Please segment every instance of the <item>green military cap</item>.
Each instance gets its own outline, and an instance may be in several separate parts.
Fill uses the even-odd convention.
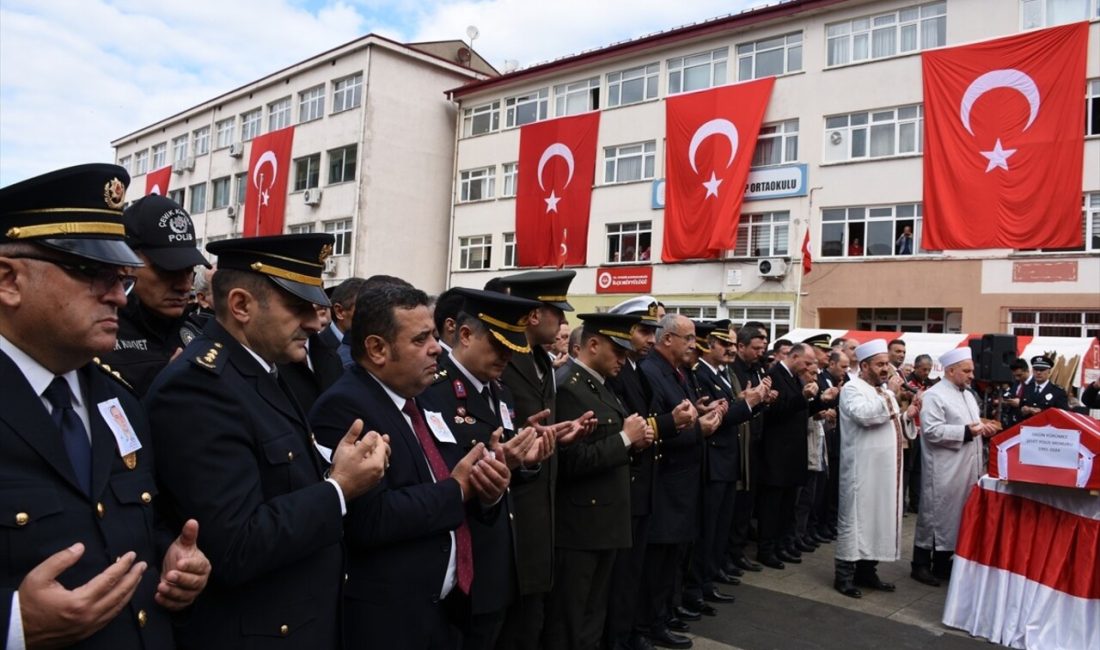
[[[630,340],[632,328],[640,322],[640,316],[628,314],[592,313],[577,315],[583,324],[584,332],[601,335],[607,337],[615,344],[629,351],[633,351],[634,347]]]
[[[567,297],[569,287],[576,274],[574,270],[565,271],[532,271],[499,278],[499,284],[506,288],[510,294],[516,296],[549,304],[565,311],[573,311],[573,307],[569,303]]]

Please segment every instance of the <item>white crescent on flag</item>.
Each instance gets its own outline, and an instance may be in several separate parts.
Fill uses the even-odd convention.
[[[731,165],[735,158],[739,143],[739,137],[737,129],[731,121],[720,118],[716,118],[709,121],[700,126],[694,133],[689,146],[688,155],[692,170],[699,174],[696,161],[696,154],[699,147],[708,137],[715,135],[722,135],[726,137],[730,145],[730,155],[725,167],[727,168]],[[705,197],[718,196],[718,189],[723,180],[718,178],[713,168],[709,180],[701,184],[707,189]]]
[[[545,165],[555,156],[563,158],[567,164],[568,168],[568,174],[567,179],[563,186],[563,189],[569,185],[573,176],[574,170],[574,159],[572,151],[564,143],[556,142],[547,147],[542,154],[539,161],[537,171],[537,175],[539,183],[541,189],[545,190],[542,176]]]
[[[970,134],[974,135],[970,121],[970,115],[973,105],[984,93],[997,88],[1009,88],[1020,92],[1028,102],[1030,111],[1028,120],[1023,130],[1027,130],[1035,120],[1041,106],[1041,99],[1039,90],[1033,79],[1025,73],[1016,69],[1002,69],[988,72],[979,76],[969,85],[964,93],[960,103],[960,118],[964,126]]]
[[[255,187],[259,190],[261,205],[268,205],[269,201],[269,194],[268,190],[273,186],[278,175],[278,162],[275,154],[272,150],[267,150],[262,153],[258,159],[255,166],[252,171],[252,181]],[[264,177],[259,173],[265,163],[269,163],[272,168],[271,181],[264,187],[260,186],[260,179]]]

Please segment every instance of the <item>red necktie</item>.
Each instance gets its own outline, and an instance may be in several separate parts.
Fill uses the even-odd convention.
[[[417,407],[414,399],[407,399],[402,411],[411,419],[414,432],[437,482],[450,478],[450,472],[431,435],[421,413]],[[472,544],[468,524],[464,520],[455,531],[456,547],[457,583],[463,593],[468,594],[473,578]]]

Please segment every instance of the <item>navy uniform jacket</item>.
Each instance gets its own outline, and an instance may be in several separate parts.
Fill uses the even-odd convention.
[[[808,477],[807,427],[810,416],[826,408],[820,399],[807,400],[802,394],[802,383],[780,363],[776,363],[767,373],[772,380],[772,388],[778,392],[778,398],[764,411],[764,426],[761,444],[761,460],[758,477],[761,484],[770,486],[787,487],[804,485]]]
[[[515,471],[510,491],[515,518],[514,527],[519,594],[525,595],[549,592],[552,586],[554,569],[555,489],[558,457],[556,453],[541,463],[537,471]],[[502,382],[507,386],[515,400],[515,419],[521,426],[530,416],[548,408],[551,413],[542,423],[555,424],[555,399],[556,389],[552,365],[547,355],[539,348],[528,354],[513,354],[502,376]]]
[[[663,544],[675,544],[693,541],[697,537],[703,456],[704,451],[700,428],[696,426],[663,441],[657,459],[659,477],[654,511],[650,525],[650,543]],[[661,413],[669,413],[685,399],[695,402],[697,398],[685,380],[681,381],[672,366],[656,352],[651,352],[639,365],[649,382],[654,394],[654,410]]]
[[[1050,381],[1040,391],[1033,377],[1025,386],[1023,396],[1021,400],[1021,406],[1027,406],[1036,407],[1044,410],[1049,408],[1068,409],[1068,396],[1062,388]]]
[[[343,363],[337,350],[338,344],[327,328],[319,333],[310,335],[308,353],[312,369],[305,361],[278,365],[279,373],[304,412],[309,412],[317,398],[343,374]]]
[[[139,397],[143,397],[157,375],[169,362],[176,350],[185,347],[194,337],[197,322],[202,319],[201,315],[194,316],[184,315],[177,319],[164,319],[148,311],[140,302],[135,293],[131,294],[125,307],[119,310],[119,328],[115,348],[101,356],[101,360],[119,373]]]
[[[629,413],[637,413],[646,417],[648,423],[654,430],[654,443],[645,449],[631,449],[631,507],[632,515],[637,517],[649,515],[653,511],[657,478],[656,458],[660,451],[661,441],[676,436],[677,432],[671,411],[659,413],[654,409],[654,394],[644,374],[628,360],[624,364],[618,376],[607,378],[607,386],[611,388],[619,398]]]
[[[199,542],[213,565],[209,585],[197,601],[180,638],[181,645],[197,648],[337,648],[340,591],[343,574],[343,525],[337,489],[321,479],[323,469],[300,408],[261,364],[216,321],[211,319],[203,334],[160,374],[145,398],[156,445],[159,478],[174,521],[195,518],[200,522]]]
[[[557,398],[558,414],[565,419],[575,419],[591,409],[597,421],[596,429],[584,439],[560,449],[556,522],[556,546],[563,548],[589,550],[629,548],[631,544],[629,453],[621,435],[627,410],[611,390],[580,365],[573,363],[559,387]]]
[[[309,417],[319,443],[333,448],[356,418],[364,420],[364,431],[390,435],[390,465],[379,485],[350,503],[345,525],[349,567],[345,591],[345,638],[350,646],[394,649],[427,647],[432,629],[422,623],[436,618],[431,611],[441,607],[440,598],[452,547],[451,532],[459,527],[468,514],[458,482],[452,478],[435,481],[424,453],[410,425],[378,381],[356,363],[317,401]],[[450,469],[462,457],[457,444],[437,441],[437,448]],[[476,498],[471,500],[472,507],[479,507]]]
[[[740,477],[741,453],[741,424],[751,420],[753,413],[744,400],[739,398],[740,389],[735,391],[732,383],[726,383],[726,378],[720,376],[705,363],[701,361],[694,367],[694,373],[701,391],[700,397],[705,396],[710,397],[712,403],[722,399],[729,400],[729,409],[718,428],[705,442],[707,446],[705,479],[709,481],[726,482],[737,482]]]
[[[12,596],[27,573],[47,557],[80,541],[86,548],[80,561],[60,575],[59,581],[70,590],[87,582],[128,551],[136,551],[137,559],[149,564],[132,599],[111,622],[94,635],[77,644],[76,648],[172,648],[169,614],[152,600],[160,577],[163,554],[174,537],[156,519],[152,501],[156,494],[152,448],[145,416],[135,396],[93,363],[79,370],[91,427],[93,463],[92,488],[90,497],[78,485],[58,428],[18,367],[6,354],[0,352],[0,501],[0,554],[4,561],[0,568],[0,640],[6,640]],[[136,454],[136,464],[130,470],[120,456],[116,440],[95,405],[117,397],[143,447]]]
[[[456,366],[449,355],[441,364],[436,380],[418,399],[424,409],[440,413],[457,440],[459,460],[479,443],[489,446],[492,433],[498,428],[502,429],[502,442],[511,438],[515,432],[514,407],[511,395],[503,385],[495,381],[491,385],[493,408],[476,391],[465,375]],[[512,526],[514,519],[511,513],[510,490],[502,501],[502,513],[486,522],[477,517],[467,517],[473,546],[474,578],[471,588],[471,611],[475,614],[489,613],[505,608],[511,600],[511,592],[515,579],[515,561]],[[505,427],[500,411],[502,402],[508,411],[509,427]]]

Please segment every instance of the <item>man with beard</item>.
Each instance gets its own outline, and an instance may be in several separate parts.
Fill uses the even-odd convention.
[[[201,325],[188,323],[187,309],[194,278],[194,268],[198,265],[210,267],[209,263],[195,246],[195,229],[190,215],[178,204],[155,193],[133,202],[125,211],[123,217],[128,242],[145,264],[133,270],[137,281],[125,308],[120,311],[118,339],[114,349],[101,356],[104,363],[120,373],[140,397],[147,391],[154,378],[182,348],[188,344],[201,329]]]

